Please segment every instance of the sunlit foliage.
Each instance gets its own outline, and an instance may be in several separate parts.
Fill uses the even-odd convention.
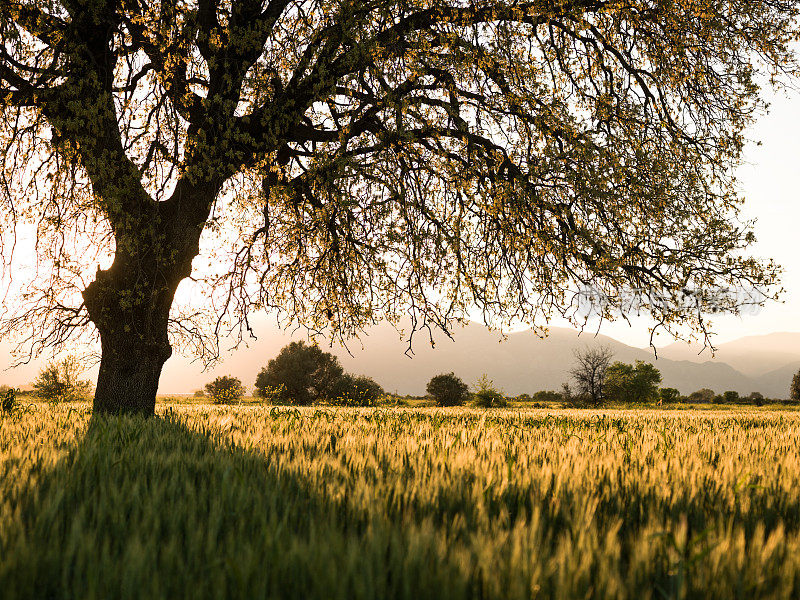
[[[240,379],[235,377],[226,375],[217,377],[213,381],[206,384],[205,389],[206,394],[211,398],[213,402],[220,404],[228,404],[241,401],[245,394],[245,389]]]
[[[57,361],[51,361],[41,370],[33,384],[34,391],[37,396],[51,402],[86,400],[90,398],[92,391],[92,386],[89,381],[80,379],[81,373],[85,370],[77,356],[69,355]]]
[[[606,372],[603,393],[605,400],[638,403],[653,402],[659,398],[659,388],[662,378],[659,370],[651,364],[637,359],[634,365],[617,361],[609,366]],[[671,392],[665,392],[665,397],[671,394]]]
[[[379,319],[409,317],[414,328],[449,327],[475,309],[490,323],[520,321],[539,326],[559,311],[579,322],[575,294],[588,285],[607,301],[601,312],[610,317],[632,290],[643,297],[642,307],[666,327],[684,322],[704,332],[707,311],[735,310],[748,300],[727,291],[745,289],[761,302],[776,279],[776,266],[746,257],[753,233],[738,219],[734,172],[744,144],[744,129],[760,111],[759,85],[793,74],[796,3],[784,0],[709,0],[631,1],[261,0],[221,1],[0,0],[0,184],[4,221],[1,253],[10,262],[15,224],[30,223],[39,239],[36,270],[20,269],[0,332],[22,332],[35,351],[62,342],[91,320],[106,341],[98,394],[113,397],[118,374],[139,364],[143,378],[155,379],[171,351],[166,330],[185,335],[208,361],[218,355],[214,335],[238,325],[247,332],[251,309],[277,308],[284,321],[345,338]],[[196,272],[194,285],[208,284],[209,303],[168,313],[178,284],[188,276],[199,248],[222,253]]]

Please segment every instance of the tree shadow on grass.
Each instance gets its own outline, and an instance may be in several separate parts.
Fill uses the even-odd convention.
[[[473,584],[441,547],[441,539],[418,530],[408,537],[401,526],[371,516],[367,510],[327,492],[323,483],[307,474],[292,473],[270,462],[262,453],[231,444],[227,436],[196,430],[173,415],[159,419],[93,417],[84,438],[50,471],[21,493],[12,523],[6,523],[0,551],[0,598],[440,598],[472,596]]]
[[[674,535],[682,519],[701,541],[708,526],[727,544],[732,524],[741,525],[743,540],[757,539],[780,525],[792,535],[800,522],[800,501],[788,491],[776,498],[773,490],[746,489],[752,514],[741,513],[742,502],[715,502],[723,488],[666,498],[633,484],[621,487],[608,480],[595,482],[591,498],[568,484],[554,494],[532,481],[475,492],[474,473],[467,469],[427,483],[414,482],[414,467],[409,467],[409,486],[424,485],[408,496],[396,485],[380,488],[387,471],[405,466],[375,456],[361,457],[364,445],[338,452],[324,441],[332,428],[301,435],[309,420],[278,414],[283,435],[252,450],[233,443],[229,430],[204,415],[190,419],[171,413],[156,419],[95,417],[83,436],[54,467],[42,471],[40,457],[60,447],[76,429],[71,410],[46,415],[44,431],[63,439],[28,445],[0,434],[0,441],[36,452],[31,472],[14,468],[13,457],[0,464],[2,473],[22,473],[19,485],[0,487],[13,492],[0,500],[0,599],[199,598],[423,598],[622,597],[614,592],[625,589],[630,597],[653,595],[655,589],[668,590],[667,596],[708,597],[756,597],[755,584],[763,596],[796,595],[796,578],[784,568],[785,545],[765,559],[756,545],[732,558],[705,558],[702,542],[678,551]],[[691,583],[676,566],[687,562],[686,549],[700,548]],[[272,424],[261,422],[241,438],[246,445],[256,430],[270,436]],[[655,512],[666,525],[648,533],[644,528]],[[765,572],[785,574],[766,579]],[[635,558],[645,549],[647,560]]]

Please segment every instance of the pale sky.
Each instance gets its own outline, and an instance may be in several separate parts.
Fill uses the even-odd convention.
[[[800,91],[789,94],[772,96],[769,114],[761,118],[749,132],[748,138],[761,141],[761,147],[751,143],[746,150],[746,162],[740,169],[738,175],[742,192],[746,199],[742,215],[746,219],[758,219],[754,229],[758,240],[752,251],[752,255],[772,258],[783,267],[782,284],[786,291],[782,297],[783,303],[770,303],[754,315],[739,317],[729,316],[719,317],[714,320],[715,341],[721,343],[749,335],[757,335],[781,331],[800,331]],[[622,321],[603,325],[600,332],[633,346],[643,347],[649,344],[648,319],[632,319],[632,327]],[[657,347],[674,341],[663,334],[656,339]]]
[[[753,255],[773,258],[784,267],[782,282],[784,288],[783,303],[770,303],[757,314],[740,317],[724,316],[714,320],[715,341],[721,343],[748,335],[756,335],[782,331],[800,331],[800,191],[800,119],[796,118],[800,110],[800,91],[772,97],[770,113],[762,117],[749,133],[751,139],[761,141],[761,145],[750,144],[746,151],[746,162],[739,172],[741,188],[746,200],[742,217],[758,219],[755,228],[758,241],[753,250]],[[645,347],[649,342],[649,320],[645,318],[633,318],[630,325],[623,321],[603,324],[600,332],[632,346]],[[0,370],[0,382],[20,386],[33,380],[43,361],[11,371]],[[177,369],[187,374],[191,372],[203,380],[207,380],[210,374],[202,374],[199,365],[189,365],[189,359],[175,355],[166,366],[167,371]],[[221,364],[221,370],[236,369],[237,353]],[[0,343],[0,369],[6,366],[7,345]],[[674,341],[663,334],[654,340],[659,347]],[[553,322],[552,326],[566,326],[564,322]],[[96,369],[86,375],[94,377]]]

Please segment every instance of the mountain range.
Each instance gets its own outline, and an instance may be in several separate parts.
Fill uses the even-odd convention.
[[[543,339],[528,331],[507,334],[506,339],[478,324],[470,324],[453,332],[452,340],[442,334],[435,336],[435,346],[422,334],[415,336],[412,354],[398,332],[387,325],[375,326],[346,349],[340,347],[322,348],[337,355],[347,371],[372,377],[388,391],[414,395],[424,395],[427,382],[434,374],[453,371],[471,385],[484,373],[507,394],[533,393],[539,390],[559,390],[562,383],[568,381],[576,350],[587,346],[606,345],[613,351],[615,360],[631,363],[636,360],[651,362],[662,372],[664,386],[675,387],[685,394],[706,387],[720,393],[731,389],[745,395],[757,390],[769,398],[787,398],[792,375],[800,369],[800,333],[775,333],[741,338],[718,346],[715,353],[682,343],[674,343],[657,349],[632,347],[607,336],[565,328],[552,327]],[[191,393],[218,375],[229,374],[240,378],[247,388],[252,389],[257,373],[289,340],[302,338],[262,323],[256,330],[263,332],[260,338],[232,353],[214,369],[204,372],[200,364],[175,354],[165,365],[159,390],[163,394]],[[0,383],[27,387],[46,361],[39,360],[18,369],[0,370]],[[96,378],[96,367],[83,375],[90,380]],[[0,364],[8,347],[0,341]]]
[[[610,337],[566,328],[550,328],[547,338],[540,338],[530,331],[510,333],[506,339],[478,324],[470,324],[453,332],[452,340],[443,335],[435,336],[433,348],[427,338],[415,338],[413,353],[406,353],[409,344],[401,340],[399,333],[389,326],[376,326],[347,349],[335,347],[324,349],[337,355],[347,371],[372,377],[388,391],[416,395],[424,394],[427,381],[435,374],[452,371],[471,385],[484,373],[506,394],[515,395],[543,390],[558,390],[563,382],[568,381],[576,350],[587,346],[606,345],[613,351],[615,360],[631,363],[637,360],[651,362],[662,372],[663,386],[675,387],[685,394],[701,388],[710,388],[719,393],[732,389],[742,394],[758,391],[770,398],[787,398],[792,375],[800,369],[800,333],[777,333],[743,338],[719,345],[714,353],[682,343],[674,343],[657,350],[629,346]],[[251,387],[259,370],[292,338],[276,329],[247,348],[238,350],[232,357],[210,372],[203,373],[198,365],[176,357],[165,365],[160,392],[165,393],[189,392],[219,374],[232,374],[241,378],[247,387]]]

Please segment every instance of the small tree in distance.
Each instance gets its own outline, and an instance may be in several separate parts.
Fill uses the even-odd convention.
[[[330,395],[327,399],[336,405],[351,406],[375,406],[384,393],[383,388],[371,378],[366,376],[357,376],[346,373],[341,376],[337,382],[332,385]]]
[[[494,387],[493,381],[489,379],[487,375],[483,374],[476,383],[475,402],[475,406],[486,408],[493,408],[504,407],[507,403],[503,394]]]
[[[693,403],[710,403],[714,401],[715,395],[714,391],[708,388],[703,388],[692,393],[688,398],[689,401]]]
[[[345,373],[338,360],[332,353],[323,352],[317,345],[306,345],[303,341],[293,342],[282,348],[278,356],[268,362],[268,366],[260,371],[255,382],[256,395],[262,398],[272,396],[275,390],[279,390],[278,399],[283,402],[300,405],[308,405],[314,402],[332,397],[334,387]]]
[[[36,395],[51,402],[87,400],[91,394],[91,382],[79,379],[82,369],[78,358],[70,355],[58,362],[50,362],[39,374],[33,385]]]
[[[604,393],[607,400],[613,400],[625,402],[642,403],[657,401],[659,397],[658,385],[662,379],[659,370],[651,364],[643,361],[636,361],[635,366],[617,361],[608,368],[604,384]]]
[[[725,391],[722,396],[724,403],[729,404],[735,404],[739,403],[741,399],[739,393],[736,391]]]
[[[459,406],[464,404],[469,397],[469,388],[461,379],[452,372],[450,373],[437,375],[431,378],[426,387],[427,392],[434,400],[438,406]]]
[[[680,393],[678,389],[669,387],[659,388],[659,399],[661,403],[666,404],[677,403],[680,399]]]
[[[791,383],[790,390],[790,399],[794,401],[800,401],[800,370],[794,376]]]
[[[240,379],[232,376],[220,376],[205,386],[206,394],[211,398],[214,403],[221,404],[228,404],[240,401],[246,393]]]
[[[576,366],[570,372],[576,384],[576,393],[578,398],[589,404],[596,406],[603,402],[603,388],[607,371],[614,353],[608,346],[597,346],[575,351]]]
[[[610,365],[607,370],[603,383],[605,400],[628,402],[632,401],[632,391],[634,375],[634,367],[629,364],[617,361]]]

